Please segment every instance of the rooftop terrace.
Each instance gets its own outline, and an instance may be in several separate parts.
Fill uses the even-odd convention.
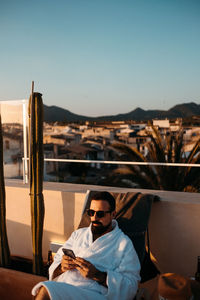
[[[87,190],[106,190],[116,192],[137,192],[154,194],[159,196],[161,201],[153,203],[149,226],[151,251],[156,263],[162,272],[172,272],[179,273],[186,276],[194,276],[196,269],[196,261],[199,254],[200,244],[199,232],[200,224],[200,194],[196,193],[171,192],[169,191],[133,189],[89,185],[45,182],[44,187],[45,213],[43,244],[43,256],[46,260],[48,251],[50,248],[50,243],[63,243],[78,225],[81,217]],[[31,231],[30,201],[29,194],[29,186],[18,180],[6,180],[6,194],[7,226],[8,236],[11,254],[32,258]]]

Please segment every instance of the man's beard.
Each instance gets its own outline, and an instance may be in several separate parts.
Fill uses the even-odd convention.
[[[104,226],[103,226],[101,222],[95,221],[93,222],[92,222],[91,226],[91,230],[93,234],[104,234],[108,229],[111,225],[112,222],[111,221],[108,225]],[[93,225],[95,224],[98,224],[98,226]]]

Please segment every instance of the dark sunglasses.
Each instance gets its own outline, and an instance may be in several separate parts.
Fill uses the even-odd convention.
[[[99,210],[101,211],[96,211],[91,209],[87,209],[87,212],[88,216],[92,217],[93,216],[94,216],[96,212],[96,216],[99,218],[101,218],[105,217],[106,213],[111,213],[111,211],[103,211]]]

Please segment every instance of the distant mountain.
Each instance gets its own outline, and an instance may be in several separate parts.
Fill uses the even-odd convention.
[[[45,122],[57,122],[55,121],[63,122],[67,122],[86,121],[92,119],[89,117],[76,114],[73,113],[68,110],[55,106],[50,106],[44,105],[44,118]]]
[[[132,120],[139,121],[143,120],[145,121],[153,119],[162,119],[167,118],[171,119],[178,118],[186,118],[199,115],[200,117],[200,103],[199,105],[195,103],[191,102],[191,103],[180,104],[173,107],[166,111],[164,110],[144,110],[140,108],[136,108],[136,109],[130,112],[124,114],[110,115],[106,116],[92,117],[74,114],[68,110],[55,106],[50,106],[44,105],[44,118],[46,122],[55,122],[57,121],[62,122],[66,122],[91,121],[113,121]]]

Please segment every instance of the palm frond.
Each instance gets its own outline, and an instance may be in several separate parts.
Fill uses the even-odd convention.
[[[167,162],[172,162],[173,160],[173,155],[174,157],[173,153],[174,139],[174,138],[171,132],[170,134],[166,139],[166,146],[167,158]]]
[[[150,154],[156,163],[156,161],[162,162],[165,162],[165,148],[164,150],[162,139],[160,134],[158,130],[153,126],[151,126],[153,131],[154,132],[148,132],[151,138],[151,141],[153,144],[148,143],[148,145],[147,147],[149,147]],[[150,148],[149,146],[150,144],[151,146]],[[154,136],[155,134],[155,138]]]
[[[139,161],[144,162],[142,161],[147,161],[145,157],[135,148],[121,143],[114,143],[110,148],[114,150],[115,152],[116,150],[118,151],[122,154],[125,154],[131,161],[136,160],[134,161]]]
[[[178,163],[181,162],[182,162],[183,158],[183,130],[180,130],[179,134],[178,135],[175,139],[174,148],[174,154],[175,152],[174,158],[174,162]]]
[[[190,153],[186,161],[188,162],[186,163],[193,163],[191,162],[195,160],[195,156],[200,150],[200,139],[198,139]]]

